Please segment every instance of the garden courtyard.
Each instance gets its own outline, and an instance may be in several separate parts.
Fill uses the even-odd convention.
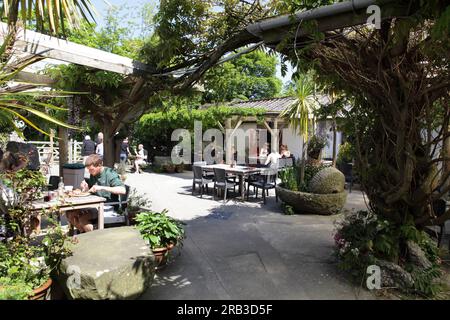
[[[0,88],[0,300],[114,300],[119,299],[186,300],[449,299],[450,163],[450,86],[449,63],[450,5],[445,0],[314,0],[150,0],[137,4],[118,0],[119,5],[100,0],[4,1],[0,7]],[[96,6],[105,14],[98,21]]]

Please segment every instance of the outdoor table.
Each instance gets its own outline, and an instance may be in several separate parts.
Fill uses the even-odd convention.
[[[221,169],[225,169],[226,174],[227,173],[234,174],[239,177],[239,189],[241,194],[241,198],[244,202],[245,198],[244,181],[245,176],[247,176],[260,173],[263,168],[259,168],[244,166],[237,165],[233,167],[229,165],[225,164],[215,164],[213,165],[203,165],[202,168],[205,171],[213,171],[215,167],[216,168]]]
[[[106,200],[105,198],[94,195],[88,195],[90,196],[78,197],[65,197],[63,202],[56,199],[51,201],[45,202],[42,200],[33,201],[32,206],[32,211],[38,211],[44,209],[57,208],[60,213],[71,210],[90,208],[94,208],[98,210],[98,229],[104,229],[104,203]]]

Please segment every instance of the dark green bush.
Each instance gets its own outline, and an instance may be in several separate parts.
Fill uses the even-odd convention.
[[[342,222],[337,223],[337,231],[334,237],[336,246],[335,252],[339,260],[339,267],[348,272],[359,282],[365,283],[367,275],[366,270],[369,265],[376,265],[378,260],[386,260],[397,264],[410,273],[414,281],[414,287],[415,293],[431,297],[439,292],[440,286],[437,281],[441,275],[440,268],[440,260],[436,245],[425,232],[417,230],[411,220],[400,227],[368,211],[358,211],[347,215]],[[416,242],[421,247],[432,266],[425,270],[420,269],[410,263],[406,262],[406,254],[405,245],[408,240]],[[407,292],[407,288],[399,288]]]

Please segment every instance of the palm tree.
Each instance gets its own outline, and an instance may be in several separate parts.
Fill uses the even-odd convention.
[[[24,116],[22,112],[28,112],[42,119],[58,125],[74,129],[78,129],[46,114],[46,109],[67,110],[46,103],[40,102],[37,98],[58,96],[69,93],[63,92],[28,91],[39,86],[39,84],[21,82],[17,85],[11,85],[11,82],[18,73],[28,66],[42,59],[38,57],[29,57],[22,60],[12,59],[13,53],[13,47],[17,31],[17,27],[20,21],[25,24],[35,21],[37,30],[44,30],[47,24],[50,34],[56,34],[60,31],[64,32],[66,20],[70,28],[79,26],[81,20],[88,20],[88,14],[93,20],[94,9],[89,0],[54,0],[50,1],[38,0],[25,1],[17,0],[3,0],[0,4],[0,10],[2,17],[7,19],[8,30],[0,49],[0,124],[9,123],[15,127],[15,119],[19,118],[33,128],[45,134],[37,125]]]
[[[280,116],[286,118],[289,122],[295,133],[298,133],[302,139],[302,158],[300,176],[300,183],[304,183],[304,173],[309,131],[309,117],[318,106],[318,102],[315,97],[315,86],[311,74],[302,74],[295,82],[295,93],[297,100],[293,105],[283,111]],[[314,132],[315,120],[313,116],[312,125],[312,132]]]

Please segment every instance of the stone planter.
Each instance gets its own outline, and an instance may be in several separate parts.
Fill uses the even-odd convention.
[[[105,229],[81,234],[77,236],[78,243],[72,246],[72,255],[64,259],[60,266],[57,279],[68,299],[92,299],[96,300],[127,299],[136,299],[150,288],[154,278],[156,262],[155,257],[147,243],[141,236],[139,231],[133,227],[118,227]]]
[[[287,190],[281,186],[277,186],[276,188],[278,196],[282,201],[294,208],[297,213],[308,214],[330,215],[339,213],[343,208],[346,202],[347,194],[344,190],[344,192],[327,194],[318,194]]]

